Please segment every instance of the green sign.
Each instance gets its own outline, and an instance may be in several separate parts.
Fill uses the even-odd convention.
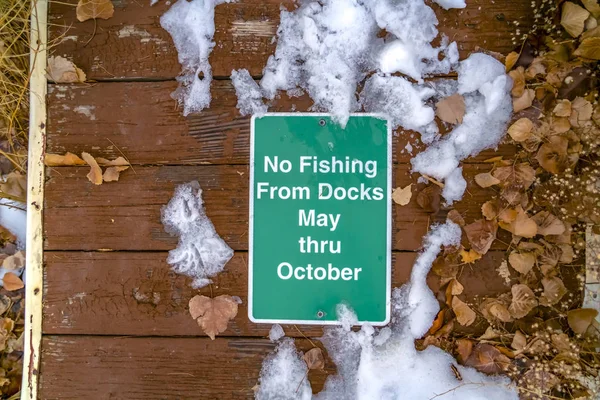
[[[264,116],[252,118],[251,134],[249,260],[249,317],[253,322],[280,323],[334,324],[336,320],[336,306],[343,303],[353,309],[361,323],[387,324],[390,314],[391,265],[391,131],[385,119],[369,114],[353,114],[344,129],[325,114],[269,113]]]

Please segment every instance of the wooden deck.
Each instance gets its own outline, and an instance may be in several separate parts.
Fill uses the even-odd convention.
[[[248,0],[216,7],[216,46],[210,59],[213,70],[212,106],[199,114],[184,119],[171,97],[180,68],[170,36],[160,27],[159,17],[167,8],[164,1],[151,8],[148,0],[118,0],[113,18],[99,21],[93,39],[94,21],[79,23],[75,17],[75,0],[63,0],[71,4],[51,3],[49,18],[51,54],[69,57],[95,82],[81,85],[51,84],[48,88],[47,153],[84,152],[113,159],[123,152],[134,166],[116,182],[95,186],[86,179],[88,168],[59,167],[47,169],[44,216],[44,301],[40,399],[252,399],[262,360],[275,346],[265,338],[271,326],[252,324],[247,317],[247,276],[249,119],[238,115],[234,90],[228,78],[233,68],[247,68],[257,79],[274,47],[272,42],[279,20],[280,0]],[[188,300],[198,292],[190,288],[188,279],[174,274],[164,260],[177,241],[165,233],[160,222],[160,207],[168,202],[176,185],[196,179],[202,184],[207,211],[221,237],[235,250],[235,255],[212,287],[213,294],[239,295],[244,303],[224,334],[213,341],[206,337],[187,311]],[[511,50],[512,21],[519,21],[522,31],[532,20],[529,0],[471,0],[465,10],[445,11],[435,5],[442,32],[458,42],[462,58],[478,48],[505,53]],[[428,225],[441,217],[421,211],[414,198],[407,207],[394,207],[393,240],[393,287],[405,282]],[[470,296],[506,292],[494,269],[504,255],[499,240],[493,250],[460,277]],[[513,147],[502,145],[498,152],[487,151],[465,163],[469,192],[456,207],[468,221],[480,216],[479,200],[490,193],[474,184],[474,175],[491,167],[482,161],[494,155],[513,153]],[[417,179],[410,175],[409,155],[402,151],[410,135],[395,137],[395,186],[405,186]],[[274,111],[305,110],[310,104],[309,98],[281,99],[274,106]],[[309,374],[314,390],[319,390],[327,375],[336,371],[330,362],[325,370]],[[319,337],[322,328],[302,326],[304,336]],[[302,336],[293,326],[283,326],[287,336]],[[298,346],[308,348],[309,342],[300,338]],[[89,113],[77,113],[77,106],[85,106]],[[433,277],[429,282],[434,289],[438,283]],[[210,294],[208,286],[199,293]]]

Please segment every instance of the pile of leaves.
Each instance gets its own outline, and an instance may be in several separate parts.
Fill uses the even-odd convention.
[[[461,248],[447,248],[434,264],[433,272],[439,276],[442,289],[439,297],[445,305],[428,333],[418,344],[421,349],[433,344],[454,353],[460,363],[489,374],[506,373],[517,383],[522,399],[571,399],[598,398],[600,377],[600,326],[596,309],[581,308],[585,278],[585,229],[597,231],[600,223],[600,111],[596,76],[600,54],[600,7],[595,0],[584,0],[580,3],[565,1],[558,6],[550,1],[535,5],[536,25],[524,36],[522,46],[502,59],[514,83],[512,91],[515,119],[508,129],[508,142],[514,143],[517,153],[511,158],[497,157],[489,160],[490,170],[474,176],[476,184],[493,194],[481,204],[481,218],[466,222],[456,210],[450,210],[448,217],[461,225],[467,240]],[[506,293],[468,300],[462,294],[465,289],[460,280],[462,270],[483,257],[493,246],[506,249],[505,258],[495,267],[499,277],[506,283]],[[439,187],[431,185],[418,194],[418,203],[432,213],[439,209]],[[445,123],[458,123],[462,112],[455,99],[444,103],[437,115]]]

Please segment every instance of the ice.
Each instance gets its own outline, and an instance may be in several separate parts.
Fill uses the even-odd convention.
[[[307,370],[305,362],[301,359],[300,355],[296,350],[293,340],[289,338],[284,338],[278,345],[274,353],[266,359],[261,370],[259,381],[259,386],[254,397],[258,400],[310,400],[312,397],[312,391],[308,379],[306,378]]]
[[[183,105],[183,114],[187,115],[191,113],[198,112],[209,106],[211,100],[210,89],[212,78],[212,71],[208,59],[214,45],[213,38],[215,29],[214,20],[214,9],[216,5],[230,1],[228,0],[178,0],[170,9],[161,16],[160,23],[163,28],[170,33],[178,53],[178,60],[182,67],[182,72],[178,78],[179,87],[171,96]]]
[[[194,181],[178,186],[175,190],[174,196],[167,205],[162,208],[161,213],[162,221],[166,231],[172,235],[180,237],[176,249],[170,251],[167,260],[175,272],[193,278],[192,286],[197,289],[211,283],[210,278],[222,271],[225,265],[233,255],[233,250],[218,236],[212,223],[205,213],[202,197],[202,191],[198,182]]]
[[[278,324],[274,324],[271,329],[269,333],[269,339],[273,342],[275,342],[285,336],[285,333],[282,327]]]
[[[423,336],[428,330],[439,309],[438,302],[426,283],[426,275],[443,246],[456,246],[460,244],[461,228],[448,220],[445,224],[433,227],[425,240],[424,249],[415,262],[409,283],[392,292],[392,325],[378,330],[366,324],[357,333],[350,328],[357,320],[351,310],[344,306],[338,306],[338,316],[341,326],[327,329],[321,340],[337,369],[337,374],[328,377],[321,392],[311,398],[318,400],[429,400],[437,397],[456,400],[518,400],[517,389],[508,378],[499,376],[487,376],[471,368],[460,366],[451,355],[434,346],[429,346],[423,351],[416,351],[414,340]],[[257,399],[310,399],[310,386],[302,385],[301,395],[295,391],[306,368],[299,364],[300,355],[289,338],[264,363]],[[453,365],[460,373],[462,380],[458,380],[452,370]],[[276,375],[273,371],[281,371],[281,376]],[[267,383],[269,389],[263,388],[263,383]]]
[[[235,89],[238,100],[237,107],[239,110],[241,115],[255,115],[260,116],[267,112],[267,105],[263,103],[261,89],[246,69],[242,69],[238,70],[233,70],[231,77],[232,83]]]

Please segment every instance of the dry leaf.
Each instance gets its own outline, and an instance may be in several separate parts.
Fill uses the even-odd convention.
[[[490,326],[489,325],[486,329],[486,330],[483,335],[478,338],[480,340],[492,340],[497,338],[500,337],[500,333],[494,330],[494,328]]]
[[[568,323],[571,329],[577,334],[584,334],[592,323],[598,314],[597,310],[589,308],[583,308],[572,310],[567,312]]]
[[[487,220],[491,220],[497,217],[499,211],[496,202],[489,200],[484,203],[481,208],[482,212],[482,214],[486,219]]]
[[[505,209],[501,211],[498,217],[500,220],[498,224],[502,228],[518,236],[529,238],[534,237],[537,233],[537,224],[530,218],[529,218],[520,205],[513,209]]]
[[[516,350],[523,350],[525,347],[527,343],[527,339],[525,335],[520,331],[516,331],[511,344],[511,347]]]
[[[392,193],[392,198],[395,203],[400,205],[402,206],[407,205],[410,201],[412,194],[411,190],[412,184],[410,184],[404,188],[400,188],[400,187],[394,189]]]
[[[86,162],[76,155],[72,153],[68,152],[64,155],[54,154],[45,154],[44,164],[47,166],[67,166],[86,165]]]
[[[25,251],[19,251],[12,255],[6,257],[2,263],[2,268],[9,270],[18,270],[25,267]]]
[[[110,0],[79,0],[76,9],[76,13],[77,19],[81,22],[91,19],[107,19],[113,16],[114,12],[114,6]]]
[[[556,174],[562,173],[568,167],[568,157],[567,153],[568,145],[568,140],[566,137],[558,136],[551,136],[548,142],[543,144],[539,149],[536,158],[542,168],[551,173]]]
[[[589,17],[590,13],[585,9],[571,2],[567,2],[563,3],[560,23],[565,29],[572,37],[577,37],[583,32],[585,24],[585,20]]]
[[[238,304],[230,295],[222,295],[212,298],[200,295],[195,295],[189,302],[189,310],[192,318],[196,319],[199,325],[206,334],[213,340],[217,334],[224,332],[227,328],[228,322],[236,316],[238,311]]]
[[[463,225],[464,227],[465,223],[464,219],[461,214],[457,210],[453,209],[449,211],[447,215],[447,219],[448,219],[462,227]]]
[[[535,170],[527,163],[520,163],[513,166],[498,167],[491,173],[494,177],[501,181],[501,186],[505,187],[508,186],[513,186],[520,190],[528,189],[535,180]]]
[[[515,113],[523,110],[531,106],[535,97],[535,91],[532,89],[525,89],[522,95],[513,99],[513,109]]]
[[[503,304],[499,302],[490,305],[488,311],[492,316],[499,320],[503,322],[510,322],[514,321],[507,307]]]
[[[516,284],[511,288],[512,296],[512,301],[509,307],[509,310],[512,316],[517,319],[524,317],[539,304],[533,292],[527,285],[523,284]]]
[[[511,281],[511,277],[507,262],[505,259],[496,270],[501,278],[503,278],[506,285],[510,285]]]
[[[593,107],[591,103],[585,99],[581,97],[576,97],[572,103],[572,112],[569,121],[571,125],[577,127],[581,127],[585,125],[591,118],[593,114]]]
[[[447,290],[450,295],[455,296],[462,294],[464,287],[458,280],[454,279],[449,282]]]
[[[522,253],[516,252],[518,251],[513,251],[509,256],[509,263],[515,270],[524,275],[528,274],[535,264],[536,258],[534,254],[529,252]]]
[[[100,157],[96,157],[96,160],[100,166],[130,166],[130,163],[123,157],[120,156],[113,160],[109,160],[105,158]]]
[[[13,171],[4,177],[4,182],[0,183],[0,191],[3,193],[19,199],[25,199],[27,195],[27,188],[26,175],[19,173],[21,172]]]
[[[487,188],[500,183],[500,180],[499,180],[490,174],[492,173],[486,172],[488,173],[482,173],[478,174],[475,176],[475,180],[478,185],[483,188]]]
[[[475,343],[471,340],[467,339],[460,338],[462,339],[457,339],[455,343],[456,347],[456,352],[458,356],[457,359],[459,363],[464,364],[471,354]]]
[[[508,128],[508,133],[514,141],[521,142],[527,140],[531,136],[533,128],[533,124],[531,120],[527,118],[520,118]]]
[[[446,309],[444,309],[439,311],[437,315],[427,333],[427,335],[431,335],[436,333],[443,326],[444,322],[444,318]]]
[[[61,56],[52,56],[48,58],[46,73],[47,79],[56,83],[80,83],[86,81],[86,74],[72,62]]]
[[[24,284],[22,280],[15,274],[11,272],[6,272],[3,278],[3,285],[5,289],[9,291],[13,291],[18,290],[24,287]]]
[[[549,372],[539,368],[533,368],[529,370],[522,376],[520,386],[530,388],[535,388],[536,396],[528,396],[532,399],[535,398],[546,400],[552,398],[542,394],[551,391],[553,387],[560,383],[560,379],[555,375]]]
[[[309,370],[323,370],[325,366],[325,362],[323,354],[320,348],[315,347],[311,349],[307,352],[302,357],[306,364]]]
[[[547,306],[556,305],[568,291],[567,290],[563,282],[560,278],[556,277],[549,278],[545,276],[542,280],[542,284],[544,288],[544,292],[540,298],[540,304]]]
[[[462,249],[461,249],[460,253],[463,263],[473,263],[478,260],[482,258],[482,255],[480,254],[476,251],[472,249],[467,252],[466,250]]]
[[[528,79],[532,79],[541,74],[542,75],[546,74],[546,67],[544,64],[544,58],[540,57],[536,57],[529,66],[525,72],[525,78]]]
[[[436,103],[436,114],[442,121],[453,124],[458,124],[462,123],[463,117],[466,109],[464,99],[462,95],[458,94],[453,95],[445,98]]]
[[[516,52],[512,51],[506,56],[505,60],[505,64],[506,72],[510,71],[514,66],[518,60],[519,56],[520,55]]]
[[[554,109],[553,110],[553,114],[554,114],[559,117],[569,117],[571,114],[571,103],[568,99],[564,99],[558,101]]]
[[[573,54],[584,58],[596,60],[600,60],[600,37],[590,37],[582,40],[579,46]]]
[[[90,172],[87,175],[87,177],[93,184],[98,185],[102,184],[103,179],[102,172],[100,167],[94,158],[89,153],[83,152],[82,154],[82,158],[91,168]]]
[[[433,213],[437,213],[439,211],[441,199],[441,193],[442,189],[436,185],[431,185],[426,187],[418,193],[417,198],[417,203],[421,208],[427,212]]]
[[[472,248],[480,254],[486,254],[496,237],[498,224],[494,221],[489,221],[484,219],[480,219],[468,225],[463,228],[471,245]]]
[[[510,71],[508,74],[511,78],[513,82],[513,86],[511,90],[511,95],[515,98],[522,96],[524,92],[525,88],[525,76],[524,67],[520,66],[514,70]]]
[[[600,5],[597,0],[581,0],[585,8],[591,13],[594,18],[599,18],[600,16]]]
[[[563,222],[551,213],[547,211],[541,211],[533,216],[532,218],[536,223],[538,227],[537,230],[537,234],[544,235],[560,235],[565,232],[566,228]]]
[[[105,182],[118,181],[119,179],[120,172],[127,170],[130,166],[114,166],[112,167],[108,167],[105,171],[103,175],[103,181]]]
[[[510,359],[503,354],[495,347],[489,344],[483,343],[479,343],[474,348],[471,354],[464,365],[472,367],[487,374],[497,374],[506,371],[511,364]]]
[[[462,301],[457,297],[453,297],[452,302],[452,309],[456,315],[457,320],[461,325],[465,326],[469,326],[474,322],[476,318],[476,314],[467,304]]]

